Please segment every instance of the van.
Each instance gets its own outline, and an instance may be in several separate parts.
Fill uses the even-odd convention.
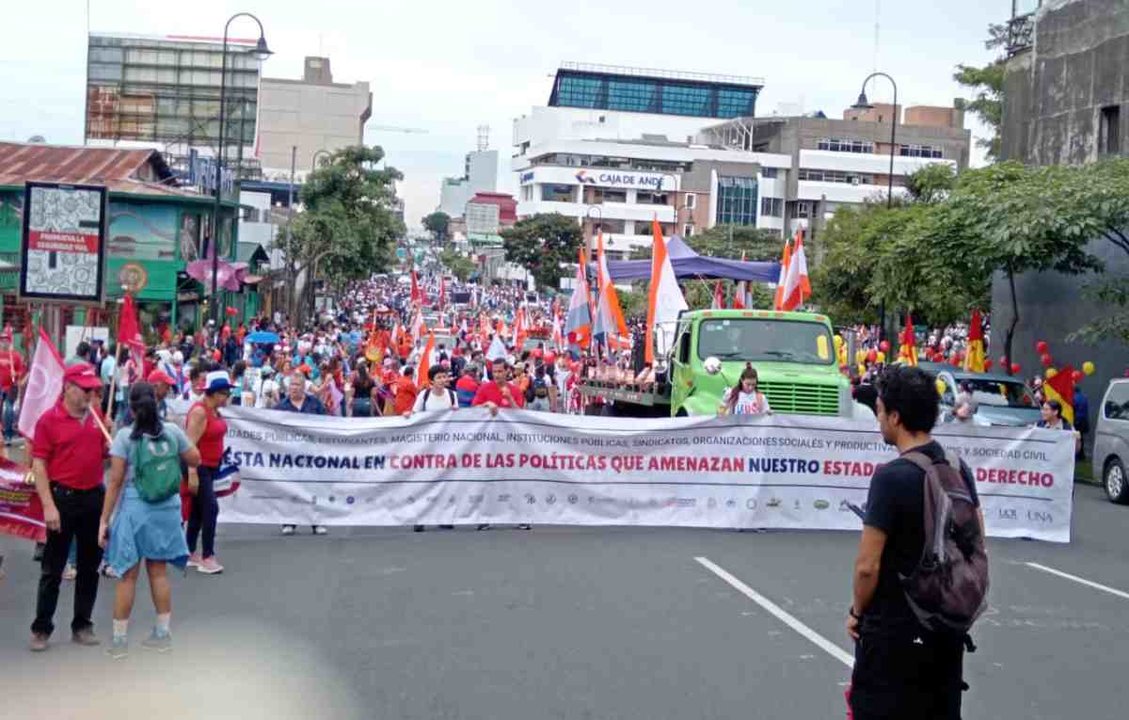
[[[1111,381],[1105,393],[1100,406],[1096,425],[1092,465],[1094,478],[1100,478],[1110,501],[1120,504],[1129,504],[1129,478],[1125,472],[1129,462],[1129,379],[1116,379]]]

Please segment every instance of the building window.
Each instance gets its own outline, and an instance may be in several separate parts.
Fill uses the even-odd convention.
[[[591,193],[589,202],[593,204],[614,203],[626,203],[627,199],[627,194],[626,190],[618,190],[602,188],[594,188]]]
[[[803,181],[825,182],[857,185],[862,184],[871,184],[873,180],[872,176],[838,171],[822,170],[800,169],[797,173],[798,180]]]
[[[758,184],[755,177],[740,177],[718,176],[716,224],[751,225],[756,225],[758,206]]]
[[[795,203],[795,218],[810,218],[810,207],[808,202],[804,201],[799,201]]]
[[[634,225],[634,235],[639,236],[650,236],[653,234],[652,229],[652,223],[650,222],[636,221]],[[671,224],[660,223],[664,237],[669,237],[671,230]]]
[[[1099,146],[1098,151],[1100,155],[1115,155],[1120,154],[1120,107],[1115,105],[1100,108]]]
[[[833,139],[822,139],[818,141],[817,149],[835,152],[843,152],[869,154],[874,153],[874,143],[869,141],[854,140]]]
[[[784,200],[781,198],[763,197],[761,200],[761,215],[768,217],[783,217]]]
[[[692,209],[696,206],[696,195],[692,193],[686,193],[684,201],[684,207]]]
[[[778,177],[778,169],[774,168],[762,167],[760,173],[761,177],[767,179],[773,179]]]
[[[646,191],[638,191],[636,197],[637,204],[668,205],[668,197],[667,193]]]
[[[709,87],[677,83],[666,83],[662,89],[661,108],[662,113],[667,114],[700,117],[717,117],[716,113],[711,111],[711,91]]]
[[[685,224],[683,228],[683,238],[690,238],[693,234],[693,226],[689,224]]]
[[[611,219],[596,220],[593,218],[594,223],[593,227],[599,231],[608,234],[624,234],[625,230],[625,220]]]
[[[541,186],[541,198],[543,201],[566,202],[576,202],[576,197],[575,186],[569,185],[545,184]]]
[[[943,149],[927,145],[912,145],[904,145],[899,148],[899,155],[906,157],[913,157],[935,159],[943,159]]]

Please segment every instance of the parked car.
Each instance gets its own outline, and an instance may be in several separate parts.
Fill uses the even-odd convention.
[[[1129,477],[1126,472],[1129,462],[1129,379],[1115,379],[1110,382],[1100,406],[1096,425],[1092,465],[1094,477],[1100,477],[1108,497],[1112,502],[1129,505]]]
[[[1004,374],[967,372],[950,366],[932,363],[920,363],[921,367],[935,374],[946,385],[941,397],[941,412],[943,419],[950,416],[961,388],[967,386],[976,407],[974,422],[979,425],[1014,427],[1034,426],[1041,418],[1040,408],[1032,392],[1022,379]]]

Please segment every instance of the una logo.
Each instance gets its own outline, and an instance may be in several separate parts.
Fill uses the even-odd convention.
[[[582,169],[577,172],[575,176],[579,183],[584,184],[596,184],[596,179],[587,177],[587,171]]]

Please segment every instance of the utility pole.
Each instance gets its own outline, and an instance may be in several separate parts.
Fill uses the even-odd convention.
[[[287,313],[293,323],[295,309],[293,299],[296,277],[293,271],[294,265],[292,255],[293,248],[291,230],[291,225],[293,214],[296,155],[297,147],[292,145],[288,195],[287,218],[285,229],[285,250],[286,272],[287,277],[286,302]]]

